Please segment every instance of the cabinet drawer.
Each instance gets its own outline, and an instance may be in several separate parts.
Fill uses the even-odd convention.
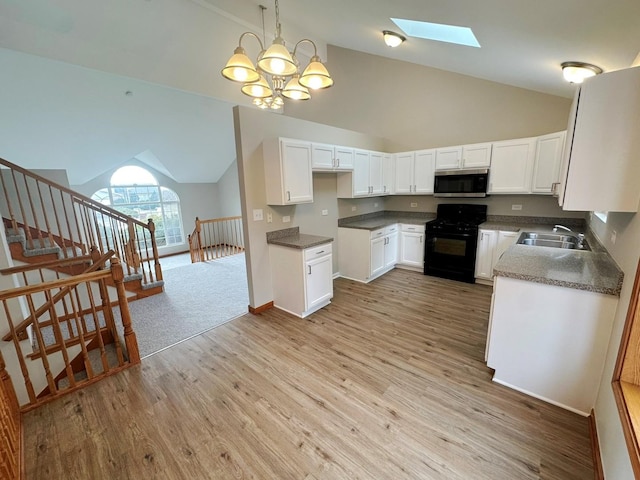
[[[385,232],[385,230],[383,229],[378,229],[380,230],[375,230],[371,232],[370,238],[373,239],[378,238],[384,236]]]
[[[399,229],[397,224],[395,224],[385,227],[384,232],[385,235],[393,233],[398,231]]]
[[[425,226],[424,224],[420,225],[408,224],[402,224],[401,229],[404,232],[415,232],[424,233],[425,231]]]
[[[328,255],[332,253],[332,243],[327,243],[315,247],[309,248],[304,250],[304,257],[305,261],[306,261]]]

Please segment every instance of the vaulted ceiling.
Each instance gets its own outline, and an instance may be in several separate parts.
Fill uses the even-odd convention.
[[[216,181],[233,159],[233,138],[230,121],[230,106],[249,103],[234,84],[221,78],[220,69],[237,44],[239,34],[249,29],[261,35],[260,3],[264,4],[268,39],[274,31],[274,8],[272,0],[19,0],[0,0],[0,47],[113,74],[95,91],[81,82],[63,95],[72,100],[74,92],[86,103],[91,97],[106,104],[116,105],[113,95],[136,89],[128,104],[152,99],[156,85],[176,89],[175,98],[193,93],[208,97],[205,113],[194,104],[181,110],[173,131],[175,140],[184,139],[176,148],[167,146],[170,127],[156,124],[157,118],[140,119],[131,113],[128,121],[111,132],[112,138],[121,138],[141,121],[147,121],[148,131],[147,144],[120,145],[104,155],[93,157],[87,142],[81,153],[90,156],[94,168],[79,164],[71,183],[82,183],[114,164],[150,150],[169,174],[179,181]],[[290,46],[301,37],[316,40],[324,60],[328,44],[450,71],[569,98],[574,90],[562,80],[559,64],[570,59],[597,64],[606,71],[629,67],[640,50],[640,1],[634,0],[539,0],[531,3],[500,0],[348,0],[279,0],[283,36]],[[381,35],[383,29],[399,30],[389,18],[403,18],[471,27],[482,47],[475,48],[412,38],[394,50],[384,45]],[[181,150],[186,156],[209,157],[208,168],[188,170],[174,155]],[[195,126],[205,119],[222,119],[200,133]],[[249,40],[245,46],[253,57],[258,53],[258,46]],[[75,138],[86,140],[90,132],[78,132]],[[35,148],[25,160],[39,156]],[[0,119],[3,128],[10,122],[8,118]],[[185,120],[194,112],[191,123]],[[210,168],[217,161],[220,168]],[[10,157],[3,150],[0,156]]]

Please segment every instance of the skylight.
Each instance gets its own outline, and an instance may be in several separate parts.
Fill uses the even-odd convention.
[[[403,19],[390,18],[407,36],[439,41],[480,48],[481,47],[475,36],[470,28],[464,27],[433,23]]]

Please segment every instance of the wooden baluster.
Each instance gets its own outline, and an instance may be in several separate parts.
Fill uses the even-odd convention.
[[[17,223],[8,191],[5,181],[3,172],[6,172],[6,170],[0,170],[0,181],[2,186],[11,223],[11,228],[17,232],[18,227],[18,223]]]
[[[148,227],[149,229],[152,248],[154,261],[154,265],[156,277],[156,281],[163,281],[163,276],[161,266],[159,259],[158,249],[155,236],[155,231],[156,227],[151,217],[148,221]]]
[[[9,407],[11,412],[14,412],[14,414],[20,410],[16,393],[10,376],[6,370],[6,365],[2,354],[0,351],[0,383],[7,399]]]
[[[52,301],[50,310],[50,314],[55,337],[57,342],[61,345],[61,352],[63,359],[68,380],[69,380],[69,388],[73,388],[76,384],[73,369],[72,369],[65,340],[63,337],[62,330],[60,326],[59,318],[55,309],[55,305]],[[45,291],[45,296],[47,301],[51,301],[51,291]],[[65,302],[64,306],[65,310],[65,316],[67,316],[67,307]]]
[[[45,373],[49,390],[53,394],[55,394],[57,390],[53,376],[51,372],[48,357],[46,353],[46,346],[40,327],[38,316],[36,316],[36,309],[34,305],[33,299],[31,294],[25,295],[30,314],[34,320],[32,324],[34,333],[35,333],[41,355],[40,357]]]
[[[153,274],[151,268],[147,237],[143,229],[141,235],[138,234],[139,230],[136,228],[136,245],[137,251],[139,256],[142,269],[143,277],[143,281],[145,284],[154,282]],[[140,245],[144,245],[144,258],[142,255],[143,250]],[[148,272],[148,281],[147,278],[147,270]]]
[[[43,217],[45,223],[46,233],[49,239],[50,243],[52,247],[57,245],[52,232],[47,213],[43,199],[41,185],[40,187],[40,183],[36,178],[35,182],[40,202],[41,210]]]
[[[118,339],[118,331],[116,327],[107,285],[104,279],[99,282],[100,293],[102,304],[102,308],[105,315],[105,323],[112,336],[116,350],[116,354],[118,359],[118,365],[120,366],[124,365],[124,358],[121,346],[121,343]]]
[[[98,221],[97,214],[96,210],[93,210],[91,215],[92,221],[92,230],[95,231],[96,237],[96,241],[97,245],[101,251],[105,251],[107,248],[103,244],[102,236],[100,230],[99,222]]]
[[[60,191],[60,199],[68,232],[73,254],[75,257],[75,245],[73,233],[73,229],[71,225],[70,218],[67,208],[67,203],[65,199],[64,192]],[[75,216],[75,209],[73,205],[73,200],[69,195],[69,199],[71,203],[72,210],[74,213],[74,222],[77,230],[78,236],[78,242],[82,247],[82,252],[83,254],[87,252],[86,246],[82,243],[82,238]]]
[[[140,356],[135,332],[133,331],[131,323],[131,317],[123,281],[124,276],[121,264],[119,258],[114,258],[111,266],[112,277],[116,286],[122,321],[124,328],[124,338],[130,363],[135,364],[140,363]]]
[[[105,347],[104,342],[102,336],[102,329],[99,322],[96,305],[94,300],[92,287],[90,282],[86,282],[85,284],[87,291],[87,295],[89,299],[90,304],[91,314],[93,318],[94,326],[94,330],[97,336],[98,347],[100,352],[101,360],[103,368],[103,373],[107,373],[110,370]],[[106,314],[105,316],[105,324],[106,322]]]
[[[36,403],[36,396],[29,374],[19,340],[16,334],[12,317],[6,300],[2,301],[6,319],[9,327],[11,339],[14,345],[20,366],[21,372],[23,376],[25,387],[31,404]]]
[[[25,237],[30,249],[34,249],[33,239],[31,235],[31,231],[28,225],[27,218],[25,214],[24,206],[22,200],[22,196],[20,193],[14,170],[11,170],[12,176],[17,198],[20,211],[23,228],[25,233]]]
[[[24,174],[23,176],[24,182],[28,201],[30,207],[35,229],[36,229],[38,241],[41,248],[45,248],[45,244],[41,229],[38,220],[38,216],[34,204],[31,192],[29,185],[28,179]],[[29,228],[30,226],[26,227]]]
[[[80,341],[81,351],[83,361],[88,380],[94,377],[93,369],[88,355],[87,344],[85,338],[84,331],[79,316],[82,315],[82,309],[80,303],[76,304],[74,300],[73,294],[70,293],[69,296],[71,300],[72,311],[76,326],[77,335]],[[71,288],[77,291],[77,284]],[[82,319],[82,323],[84,323],[84,319]]]
[[[58,212],[58,208],[56,208],[53,192],[51,185],[48,185],[49,196],[50,198],[54,216],[54,218],[63,253],[64,258],[68,258],[70,251],[68,245],[67,247],[68,240],[62,230],[59,218]],[[73,249],[70,250],[73,251]]]

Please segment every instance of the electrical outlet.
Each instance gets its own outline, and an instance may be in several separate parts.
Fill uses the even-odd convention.
[[[417,208],[418,205],[417,202],[411,202],[410,205],[411,208]]]
[[[253,212],[253,220],[256,221],[262,221],[263,219],[263,210],[261,209],[254,209]]]
[[[352,206],[351,209],[351,211],[356,211],[357,209],[357,207],[356,206]]]
[[[613,244],[615,244],[617,239],[617,231],[615,230],[613,230],[610,237],[612,245]]]
[[[267,223],[272,223],[273,221],[273,216],[271,212],[268,212],[267,215]]]
[[[289,216],[283,216],[282,220],[284,224],[285,223],[289,223],[291,221],[291,217]]]
[[[326,210],[322,210],[322,216],[327,216],[328,214],[328,210],[324,209]]]
[[[520,204],[512,204],[512,210],[515,211],[521,211],[522,209],[522,205]]]

